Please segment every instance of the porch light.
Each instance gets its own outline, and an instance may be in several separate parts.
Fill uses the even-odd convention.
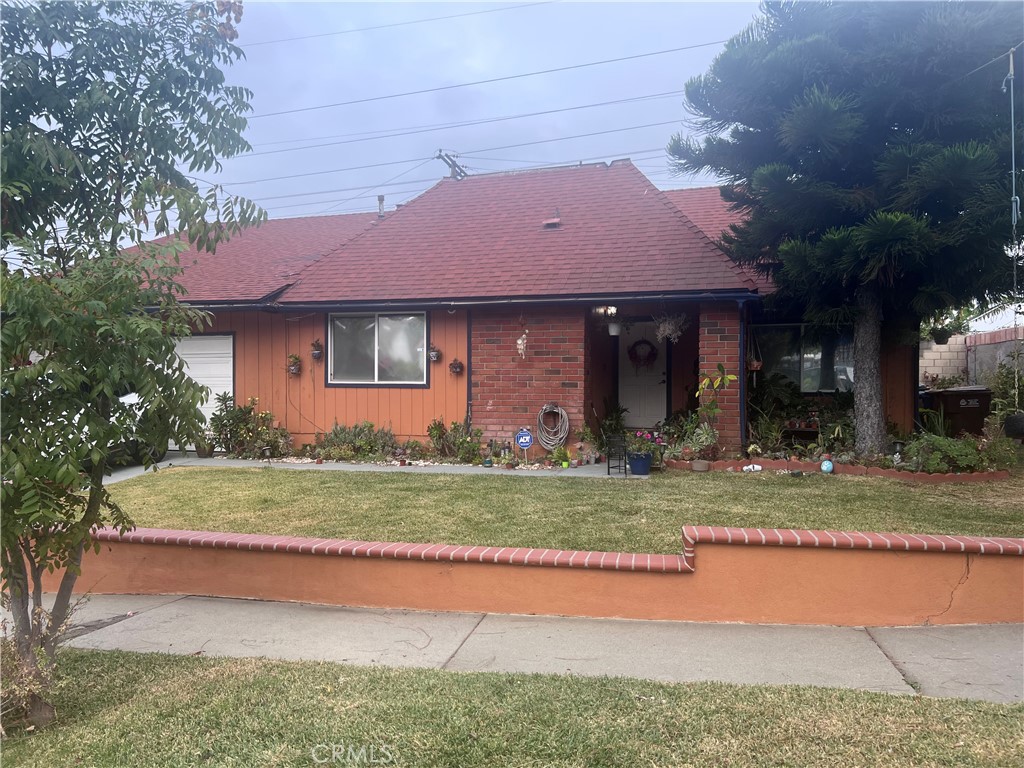
[[[617,308],[614,306],[598,306],[593,309],[595,315],[604,319],[607,323],[609,335],[614,336],[619,336],[621,332],[621,325],[617,318]]]

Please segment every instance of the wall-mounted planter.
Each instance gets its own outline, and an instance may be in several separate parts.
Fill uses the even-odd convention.
[[[442,357],[442,352],[438,349],[432,345],[431,346],[428,351],[428,356],[430,361],[435,363],[440,361]]]
[[[311,357],[314,361],[318,361],[322,358],[323,354],[323,347],[322,343],[319,338],[312,342],[311,347]]]
[[[461,375],[464,370],[464,364],[456,358],[449,363],[449,369],[452,375]]]

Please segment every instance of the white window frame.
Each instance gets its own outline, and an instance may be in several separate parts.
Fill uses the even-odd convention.
[[[356,387],[385,387],[426,386],[428,382],[428,347],[427,343],[428,329],[427,312],[395,311],[393,312],[350,312],[332,313],[328,315],[328,347],[327,384],[334,385]],[[423,377],[419,380],[395,381],[379,381],[380,368],[379,357],[379,332],[381,316],[392,317],[402,315],[423,317],[423,336],[421,342],[421,351],[423,362]],[[334,366],[334,319],[343,317],[356,318],[372,317],[374,322],[374,380],[342,380],[335,377]]]

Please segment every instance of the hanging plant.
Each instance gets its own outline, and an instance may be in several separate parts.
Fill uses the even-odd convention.
[[[651,369],[658,357],[658,350],[648,339],[640,339],[632,344],[629,348],[627,353],[630,361],[638,373],[641,368]]]
[[[287,370],[292,375],[298,375],[301,371],[301,357],[296,354],[290,354],[287,358]]]
[[[441,351],[432,344],[431,344],[428,351],[428,355],[431,362],[437,362],[441,360],[442,355]]]
[[[321,359],[323,355],[323,346],[321,340],[318,338],[311,343],[311,357],[315,362]]]
[[[655,336],[659,343],[667,340],[673,344],[677,342],[681,336],[682,332],[688,328],[689,324],[685,314],[655,316],[654,319],[656,326]]]
[[[452,375],[459,375],[463,372],[464,368],[464,363],[457,358],[454,358],[449,364],[449,369]]]

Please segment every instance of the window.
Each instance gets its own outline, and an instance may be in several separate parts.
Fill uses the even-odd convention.
[[[811,329],[801,325],[754,326],[752,331],[763,365],[764,374],[778,373],[794,383],[805,393],[852,391],[854,382],[852,337],[847,333]]]
[[[340,384],[426,384],[426,318],[424,313],[414,314],[387,314],[331,315],[329,332],[330,359],[329,382]]]

